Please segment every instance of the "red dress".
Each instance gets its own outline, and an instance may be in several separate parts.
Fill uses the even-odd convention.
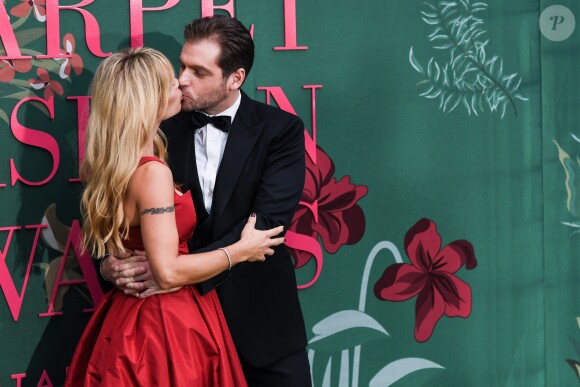
[[[182,386],[233,387],[246,386],[240,363],[215,290],[201,297],[195,286],[186,286],[175,292],[152,296],[143,300],[127,295],[116,289],[109,292],[101,300],[87,326],[75,351],[64,386],[78,387],[83,386]],[[195,212],[191,195],[189,191],[182,195],[175,193],[175,214],[180,243],[178,252],[188,254],[187,241],[191,236],[196,222]],[[144,250],[139,226],[130,229],[130,240],[125,244],[127,248]],[[140,159],[140,165],[151,160],[161,161],[155,158],[148,157]]]

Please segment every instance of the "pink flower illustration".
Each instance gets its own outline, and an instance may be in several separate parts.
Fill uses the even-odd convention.
[[[83,68],[83,61],[80,55],[74,53],[75,49],[75,41],[74,37],[71,33],[67,33],[63,38],[63,44],[65,50],[61,49],[61,53],[68,55],[73,55],[69,58],[64,58],[64,61],[61,65],[59,73],[60,77],[64,79],[70,76],[71,71],[71,67],[76,75],[81,75]],[[57,60],[63,60],[62,58]]]
[[[32,63],[30,59],[18,59],[12,60],[0,60],[0,82],[9,82],[13,80],[15,76],[15,72],[24,73],[28,72],[32,67]]]
[[[20,0],[21,2],[20,4],[12,8],[10,12],[14,16],[19,17],[23,17],[27,15],[32,10],[34,10],[34,14],[36,19],[42,22],[46,20],[45,0]]]
[[[29,79],[29,85],[36,90],[45,89],[43,98],[47,100],[54,95],[54,93],[61,95],[65,92],[61,84],[58,82],[50,79],[50,76],[46,69],[42,68],[38,68],[37,73],[39,79]]]
[[[290,227],[290,231],[317,239],[320,235],[324,249],[330,253],[336,253],[344,244],[356,244],[362,237],[365,230],[365,219],[363,211],[357,202],[368,193],[367,187],[352,184],[348,175],[339,180],[333,177],[335,170],[333,162],[330,158],[321,148],[317,146],[316,165],[306,155],[306,176],[304,188],[300,204],[295,214]],[[290,249],[291,254],[296,258],[295,265],[297,269],[307,263],[312,257],[310,253],[295,249]]]
[[[389,266],[375,285],[374,292],[379,299],[391,301],[405,301],[417,295],[416,308],[415,337],[418,342],[425,342],[430,338],[436,324],[442,316],[467,318],[471,312],[472,299],[470,286],[459,278],[455,274],[464,264],[468,270],[476,267],[477,263],[471,243],[465,240],[457,240],[441,248],[441,238],[433,221],[424,218],[417,222],[407,233],[405,237],[404,245],[411,264],[401,263]]]

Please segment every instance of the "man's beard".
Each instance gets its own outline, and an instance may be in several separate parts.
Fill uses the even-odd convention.
[[[205,112],[214,108],[224,101],[227,97],[226,81],[224,80],[220,87],[213,90],[205,94],[200,96],[196,99],[192,99],[191,97],[187,99],[182,99],[181,107],[183,111],[190,111],[194,110],[199,111],[203,111]]]

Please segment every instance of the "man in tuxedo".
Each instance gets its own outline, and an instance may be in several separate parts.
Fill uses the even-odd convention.
[[[236,19],[218,15],[208,18],[196,19],[184,29],[185,40],[180,57],[179,83],[183,94],[182,112],[161,124],[168,140],[169,160],[175,182],[192,191],[198,223],[190,244],[190,252],[201,252],[225,246],[237,241],[249,215],[254,212],[257,216],[256,228],[267,229],[280,225],[289,226],[303,189],[305,171],[304,126],[299,117],[251,99],[240,89],[252,66],[254,58],[254,44],[248,30]],[[275,252],[262,263],[242,263],[197,286],[203,294],[216,288],[248,382],[249,386],[311,386],[311,380],[306,350],[306,334],[297,292],[295,275],[291,257],[283,245],[275,248]],[[145,258],[136,256],[123,260],[110,256],[101,263],[101,274],[129,292],[137,292],[142,298],[154,293],[158,288],[152,279]]]

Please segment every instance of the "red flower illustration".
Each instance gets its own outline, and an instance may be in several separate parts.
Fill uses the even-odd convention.
[[[435,223],[425,218],[417,222],[406,234],[404,243],[406,252],[412,264],[399,263],[389,266],[375,285],[374,290],[375,294],[379,299],[393,301],[405,301],[417,295],[416,308],[415,339],[420,342],[426,342],[431,336],[436,324],[444,314],[449,317],[461,317],[466,318],[470,315],[472,302],[471,289],[469,285],[454,275],[464,264],[467,269],[473,269],[477,264],[471,243],[465,240],[458,240],[450,243],[441,249],[441,238],[436,229]]]
[[[306,159],[306,175],[305,184],[300,204],[291,223],[290,230],[296,233],[309,236],[316,239],[320,236],[325,250],[333,254],[343,245],[356,243],[361,239],[365,229],[365,219],[363,211],[357,203],[368,191],[366,186],[356,186],[350,182],[350,178],[346,176],[337,181],[333,176],[335,169],[333,162],[321,148],[317,146],[316,161],[315,165],[307,154]],[[299,268],[308,262],[312,257],[310,253],[294,249],[290,249],[291,254],[296,258],[295,266]],[[313,210],[317,213],[316,217]]]
[[[36,80],[32,79],[29,80],[29,84],[36,90],[39,90],[45,88],[44,95],[44,99],[48,100],[51,97],[56,93],[62,95],[64,92],[62,85],[58,82],[50,79],[50,76],[46,69],[42,68],[38,68],[37,73],[39,79]]]
[[[58,58],[54,60],[65,60],[61,65],[59,73],[60,77],[64,79],[70,76],[71,68],[73,69],[76,75],[80,75],[83,69],[83,61],[80,55],[74,53],[75,47],[75,41],[74,37],[71,33],[67,33],[63,38],[63,42],[64,50],[61,49],[61,53],[72,56],[68,58]]]
[[[10,60],[0,60],[0,82],[9,82],[13,80],[15,76],[15,72],[24,73],[28,72],[32,67],[32,63],[30,59],[20,59]]]
[[[10,12],[13,16],[19,17],[23,17],[27,15],[33,8],[34,14],[36,19],[42,22],[46,20],[45,0],[20,0],[22,3],[12,8]]]

